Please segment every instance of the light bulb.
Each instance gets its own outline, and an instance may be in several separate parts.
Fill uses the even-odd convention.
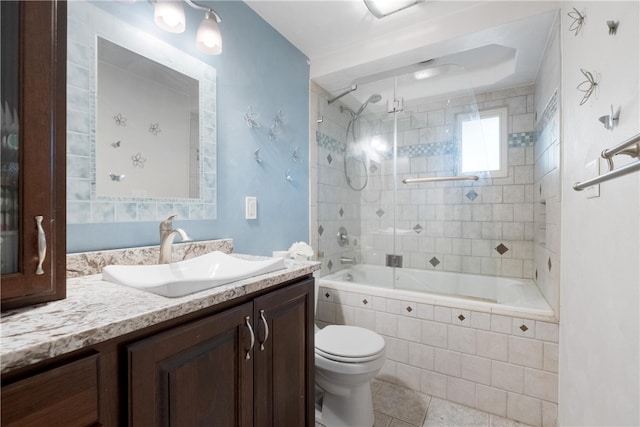
[[[207,11],[203,20],[198,29],[196,37],[196,45],[197,49],[206,54],[213,55],[219,55],[222,51],[222,42],[220,29],[218,23],[218,17],[211,11]]]
[[[154,20],[157,25],[166,31],[174,33],[181,33],[185,31],[186,23],[184,9],[181,1],[169,0],[156,0],[154,12]]]

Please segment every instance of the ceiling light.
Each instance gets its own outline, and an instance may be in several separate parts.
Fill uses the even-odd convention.
[[[381,18],[404,9],[417,4],[419,0],[363,0],[365,4],[371,13],[377,18]]]
[[[196,36],[196,45],[197,49],[206,54],[213,55],[219,55],[222,51],[222,41],[220,28],[218,24],[221,20],[219,16],[210,8],[199,4],[192,0],[184,0],[190,7],[206,11],[205,16],[198,29]],[[148,0],[154,3],[154,22],[161,28],[169,32],[176,33],[181,33],[185,31],[186,25],[185,13],[182,0]]]
[[[450,73],[461,68],[461,67],[455,64],[445,64],[445,65],[429,68],[422,69],[414,72],[413,75],[416,80],[421,80],[435,77],[443,74]]]

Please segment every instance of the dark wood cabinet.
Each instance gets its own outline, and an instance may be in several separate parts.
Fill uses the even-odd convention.
[[[205,318],[155,335],[127,346],[129,389],[129,425],[134,426],[295,426],[312,426],[314,421],[313,334],[313,280],[307,280],[256,298],[251,301]]]
[[[66,2],[62,1],[1,1],[2,37],[2,210],[0,218],[2,227],[2,270],[1,291],[2,309],[14,308],[64,298],[66,287],[66,218],[65,214],[66,198],[65,182],[66,164]]]
[[[6,373],[2,375],[1,426],[87,426],[91,425],[144,427],[163,426],[251,427],[314,426],[314,278],[307,276],[228,301],[85,348]]]
[[[99,355],[94,354],[82,358],[28,377],[17,382],[2,387],[1,398],[1,414],[2,426],[30,427],[55,426],[80,427],[98,425],[98,404],[99,400],[98,383]]]
[[[251,356],[252,335],[246,322],[251,322],[252,307],[250,302],[216,315],[156,335],[128,346],[129,390],[129,426],[197,426],[201,425],[252,426],[253,360],[245,358],[247,353]]]
[[[254,392],[255,426],[313,426],[315,422],[314,395],[314,297],[313,280],[309,284],[285,288],[255,299],[253,316],[255,320],[258,339],[255,349],[254,374]]]

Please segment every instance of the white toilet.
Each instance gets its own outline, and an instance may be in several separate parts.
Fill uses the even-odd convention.
[[[384,365],[385,342],[383,338],[375,332],[361,327],[338,325],[329,325],[322,329],[316,327],[315,340],[315,383],[322,394],[317,413],[316,420],[327,427],[371,427],[374,423],[374,418],[370,382]]]

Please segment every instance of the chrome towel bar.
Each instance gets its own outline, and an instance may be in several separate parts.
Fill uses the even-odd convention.
[[[406,178],[401,181],[405,184],[420,183],[432,182],[453,181],[472,180],[476,181],[480,178],[478,176],[466,175],[462,175],[460,176],[442,176],[436,177],[414,178]]]
[[[602,151],[601,156],[606,159],[610,159],[614,156],[620,154],[628,155],[632,157],[640,158],[640,133],[614,147]]]
[[[618,177],[623,176],[636,171],[640,170],[640,159],[634,162],[626,165],[619,168],[593,178],[577,183],[573,185],[573,189],[577,191],[581,191],[589,187]]]
[[[580,191],[591,186],[640,170],[640,133],[639,133],[614,147],[601,151],[601,157],[608,161],[609,172],[581,182],[573,184],[574,191]],[[616,169],[614,167],[613,157],[617,155],[627,155],[639,160]]]

